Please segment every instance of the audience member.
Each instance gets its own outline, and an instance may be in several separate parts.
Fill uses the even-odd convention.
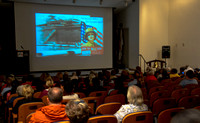
[[[87,122],[89,118],[89,108],[87,104],[87,103],[84,102],[84,100],[78,99],[74,100],[70,100],[67,104],[65,109],[68,117],[70,119],[70,123],[87,123]]]
[[[47,100],[49,105],[47,106],[42,107],[36,110],[36,111],[32,116],[29,122],[30,123],[42,123],[46,122],[47,123],[54,122],[58,121],[69,120],[65,111],[65,105],[61,104],[62,100],[63,93],[61,89],[57,87],[52,87],[54,88],[49,89],[48,93],[48,97]]]
[[[48,94],[48,90],[53,87],[54,83],[53,79],[49,78],[46,80],[46,87],[45,85],[46,89],[43,90],[40,95],[39,98],[41,98],[46,95]]]
[[[72,81],[68,80],[70,81],[63,81],[61,84],[61,88],[63,91],[63,99],[70,99],[68,100],[72,99],[76,99],[79,98],[77,94],[73,92],[73,88],[74,89]]]
[[[198,84],[197,80],[195,79],[194,78],[194,72],[192,70],[188,70],[186,73],[185,79],[182,80],[179,84],[183,87],[184,87],[189,84]]]
[[[76,72],[73,72],[72,75],[73,76],[69,79],[71,80],[75,79],[78,80],[78,75],[77,77]]]
[[[186,109],[182,111],[181,111],[174,116],[171,120],[171,123],[200,123],[200,111],[197,109]]]
[[[69,79],[69,74],[66,70],[66,72],[64,72],[63,79],[63,81],[68,81]]]
[[[175,78],[180,77],[177,72],[178,72],[176,68],[172,68],[170,74],[170,78]]]
[[[4,98],[4,95],[6,92],[11,90],[12,89],[12,85],[13,79],[10,77],[8,77],[6,83],[6,85],[3,89],[1,93],[1,94]]]
[[[145,80],[146,82],[149,81],[157,81],[157,79],[154,75],[154,71],[150,68],[147,68],[147,71]]]
[[[18,113],[18,109],[20,105],[21,106],[23,104],[31,102],[40,102],[43,100],[39,99],[33,98],[33,95],[34,91],[32,87],[30,86],[32,85],[30,85],[26,84],[28,85],[23,85],[22,90],[22,94],[25,98],[21,100],[19,100],[16,104],[14,108],[13,106],[13,113],[16,114]]]
[[[134,85],[133,86],[129,86],[127,94],[127,97],[129,104],[122,105],[122,107],[114,114],[116,117],[119,123],[121,122],[124,116],[130,113],[145,111],[149,110],[148,109],[147,105],[143,103],[143,97],[142,92],[140,88]]]
[[[18,98],[21,97],[23,97],[23,86],[25,85],[22,85],[18,86],[16,90],[16,94],[18,94],[18,96],[14,97],[11,98],[8,102],[8,106],[11,107],[13,106],[13,101]]]

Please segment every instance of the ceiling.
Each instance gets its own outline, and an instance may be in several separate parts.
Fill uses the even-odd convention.
[[[78,6],[82,6],[99,7],[110,7],[115,8],[116,11],[118,11],[124,8],[134,1],[136,0],[6,0],[9,1],[21,2],[30,3],[35,3],[46,4],[63,5]]]

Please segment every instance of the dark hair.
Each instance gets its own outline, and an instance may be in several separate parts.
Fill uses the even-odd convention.
[[[75,99],[77,100],[70,100],[66,105],[65,110],[67,115],[70,120],[70,123],[87,123],[87,122],[89,118],[89,108],[87,103],[84,102],[86,101],[79,99]]]
[[[64,93],[67,94],[71,95],[73,93],[73,89],[75,88],[73,87],[73,83],[76,83],[76,81],[78,81],[79,80],[73,79],[73,80],[67,80],[67,81],[64,81],[62,82],[62,85],[64,87]],[[72,83],[73,82],[73,83]]]
[[[192,70],[188,70],[186,73],[186,76],[191,79],[194,78],[194,72]]]
[[[171,119],[171,123],[200,123],[200,111],[197,109],[187,109],[183,110],[178,113]]]
[[[61,103],[63,95],[63,93],[61,89],[57,87],[52,87],[54,88],[50,88],[48,92],[48,97],[50,102],[53,103]]]
[[[174,67],[171,71],[172,74],[176,74],[177,73],[177,69],[175,68]]]

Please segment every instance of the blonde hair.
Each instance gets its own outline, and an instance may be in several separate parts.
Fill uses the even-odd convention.
[[[54,82],[53,79],[50,78],[46,80],[46,86],[49,87],[53,87]]]
[[[138,105],[142,105],[143,103],[143,97],[142,92],[140,88],[134,85],[130,86],[129,86],[127,94],[127,98],[129,103],[131,104]]]
[[[34,92],[33,87],[32,89],[31,85],[25,84],[27,85],[24,85],[22,89],[24,91],[22,93],[23,95],[26,99],[31,98]]]

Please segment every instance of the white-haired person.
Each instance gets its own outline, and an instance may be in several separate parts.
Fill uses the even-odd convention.
[[[148,109],[147,105],[143,103],[143,97],[141,89],[137,86],[133,85],[131,86],[129,86],[127,94],[127,100],[129,104],[122,105],[120,109],[114,114],[116,117],[118,121],[118,123],[122,122],[122,120],[126,114],[137,112],[148,111]]]

